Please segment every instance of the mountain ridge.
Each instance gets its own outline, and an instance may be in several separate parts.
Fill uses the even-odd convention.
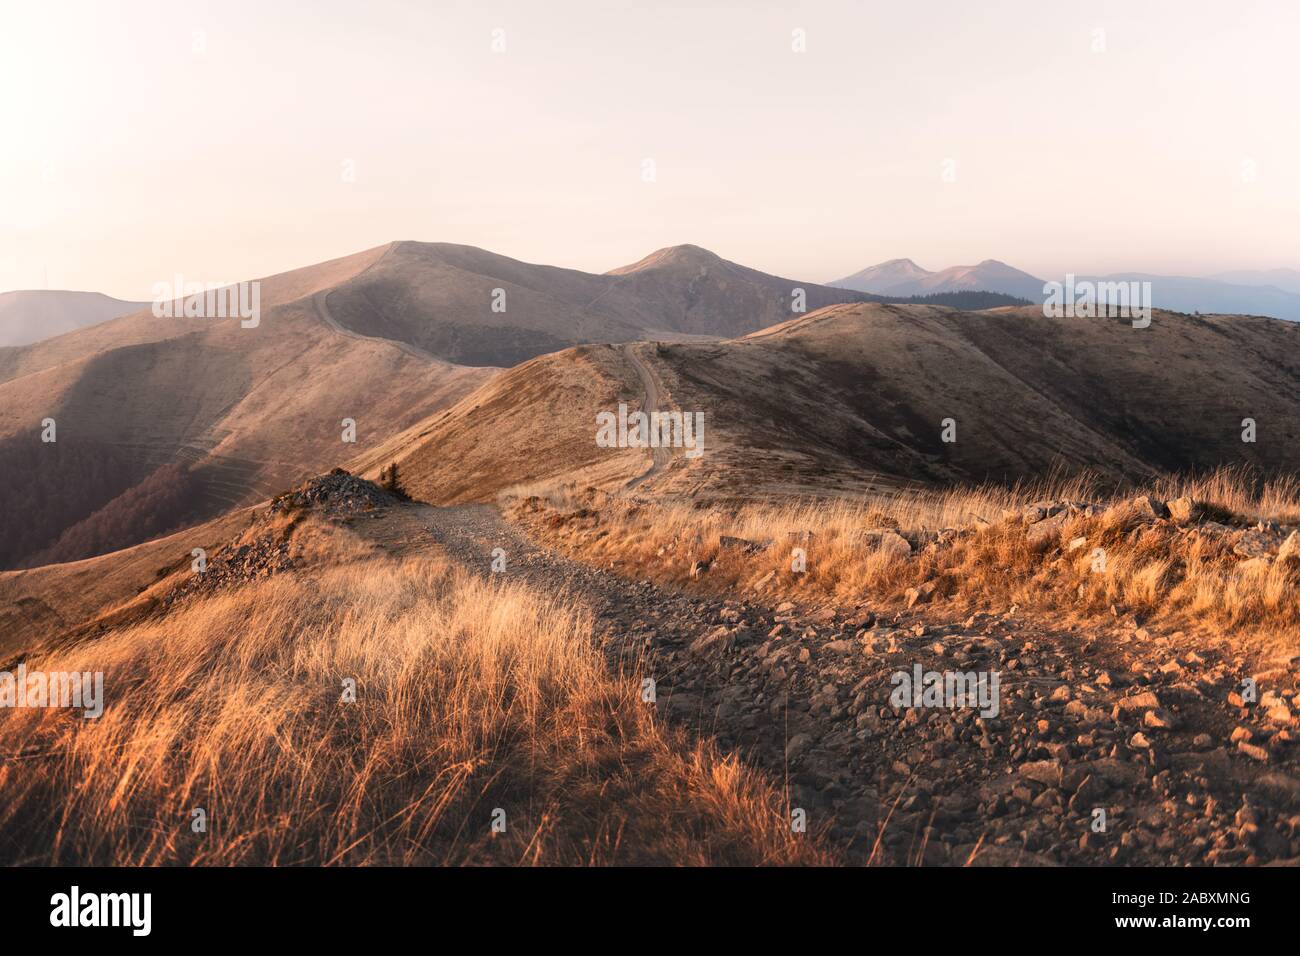
[[[1140,272],[1118,272],[1106,274],[1076,274],[1074,282],[1150,281],[1153,307],[1186,313],[1243,314],[1264,315],[1290,321],[1300,321],[1300,274],[1289,270],[1273,270],[1269,273],[1236,273],[1237,277],[1274,275],[1286,284],[1289,276],[1294,278],[1294,292],[1284,287],[1224,281],[1225,274],[1208,277],[1174,276]],[[833,286],[890,297],[918,296],[938,292],[986,291],[1008,295],[1034,302],[1042,302],[1046,281],[995,259],[986,259],[972,266],[953,266],[935,273],[916,267],[920,274],[900,274],[900,262],[915,266],[911,259],[891,259],[829,283]]]
[[[1048,319],[1035,307],[966,313],[942,307],[865,303],[835,305],[732,340],[643,345],[637,359],[648,367],[667,409],[705,415],[705,453],[694,461],[675,451],[669,463],[637,487],[694,500],[853,495],[884,487],[1023,482],[1048,473],[1093,473],[1115,485],[1144,481],[1166,473],[1239,465],[1269,472],[1300,468],[1300,325],[1265,318],[1188,316],[1158,310],[1147,330],[1120,321]],[[611,492],[644,473],[651,462],[645,448],[600,449],[594,441],[596,415],[624,404],[635,411],[647,400],[634,360],[617,346],[587,346],[541,357],[509,371],[416,430],[407,448],[390,450],[415,496],[438,505],[491,500],[515,486],[590,485]],[[1269,429],[1269,443],[1241,442],[1242,407]],[[1216,377],[1236,383],[1233,390],[1207,390],[1189,401],[1182,384]],[[947,419],[954,423],[955,442],[942,437]],[[1166,409],[1190,405],[1190,414],[1170,416]],[[529,456],[508,455],[508,447],[532,448]],[[527,402],[509,402],[511,393],[529,396]]]

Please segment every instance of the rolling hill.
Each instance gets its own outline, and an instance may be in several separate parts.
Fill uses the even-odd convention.
[[[145,308],[147,303],[129,302],[92,292],[39,290],[0,292],[0,347],[23,346],[103,322]]]
[[[412,494],[438,504],[491,499],[510,486],[561,481],[619,488],[651,467],[648,450],[597,448],[594,416],[625,402],[635,411],[645,399],[643,370],[654,380],[661,408],[705,413],[704,454],[693,461],[678,451],[649,480],[658,491],[700,498],[740,498],[809,493],[853,493],[873,485],[1017,482],[1049,473],[1092,471],[1118,483],[1170,472],[1243,463],[1267,471],[1300,468],[1300,325],[1259,318],[1157,313],[1149,330],[1134,330],[1126,321],[1045,319],[1035,307],[968,313],[937,307],[841,304],[744,337],[720,342],[586,347],[543,357],[511,370],[407,435],[407,448],[395,453]],[[1242,442],[1244,418],[1256,420],[1257,441]],[[956,441],[943,441],[944,420],[952,419]]]
[[[415,353],[399,343],[340,333],[318,315],[314,296],[363,270],[384,253],[382,249],[263,280],[261,324],[243,329],[238,319],[156,319],[148,310],[22,349],[2,350],[0,362],[9,372],[0,387],[0,464],[10,503],[2,518],[0,567],[75,559],[130,544],[268,496],[300,476],[342,462],[465,394],[493,374],[493,370],[465,368]],[[344,443],[342,420],[356,421],[356,443]],[[55,442],[42,442],[43,420],[56,422]]]
[[[1267,285],[1245,285],[1203,278],[1136,273],[1119,273],[1102,276],[1085,276],[1080,278],[1093,281],[1149,282],[1154,305],[1159,308],[1188,313],[1206,313],[1262,315],[1292,321],[1300,321],[1300,295]]]
[[[399,242],[260,280],[262,316],[257,328],[243,328],[238,319],[156,318],[150,308],[55,338],[0,351],[0,472],[13,501],[0,526],[0,568],[72,560],[131,544],[263,498],[295,480],[372,450],[487,381],[502,367],[586,342],[731,336],[790,318],[796,289],[804,288],[809,308],[864,296],[771,276],[736,265],[696,247],[673,247],[606,276],[525,263],[471,247],[439,243]],[[343,419],[356,421],[356,443],[342,441]],[[56,422],[56,442],[40,440],[46,419]]]

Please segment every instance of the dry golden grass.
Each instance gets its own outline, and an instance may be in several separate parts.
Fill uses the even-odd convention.
[[[644,503],[565,488],[522,488],[506,502],[512,511],[583,560],[685,586],[732,594],[774,573],[769,591],[795,601],[899,604],[908,588],[933,580],[940,594],[963,607],[1004,610],[1013,604],[1085,618],[1109,613],[1112,606],[1180,626],[1228,626],[1300,646],[1300,566],[1277,561],[1266,567],[1245,565],[1219,540],[1181,532],[1170,524],[1135,527],[1119,509],[1070,519],[1062,529],[1061,540],[1086,539],[1086,545],[1072,552],[1032,545],[1020,520],[1005,521],[1003,513],[1043,499],[1119,503],[1140,493],[1132,489],[1109,499],[1086,477],[1025,487],[903,492],[861,500],[747,506],[731,511],[699,509],[684,503]],[[1291,478],[1257,482],[1241,471],[1222,471],[1203,478],[1163,482],[1150,490],[1160,498],[1192,497],[1213,506],[1215,517],[1247,526],[1261,520],[1300,523],[1300,484]],[[948,545],[903,558],[862,541],[861,531],[883,527],[914,531],[967,528]],[[769,545],[756,555],[720,546],[723,534]],[[792,548],[807,551],[806,572],[792,571]],[[697,581],[688,577],[694,561],[714,562]],[[1094,554],[1099,547],[1106,554],[1103,570],[1096,570]]]
[[[1294,476],[1283,476],[1262,482],[1248,470],[1240,468],[1222,468],[1205,476],[1182,479],[1167,479],[1156,484],[1153,493],[1158,497],[1169,499],[1188,497],[1211,504],[1252,521],[1271,520],[1284,524],[1300,524],[1300,481]]]
[[[55,710],[0,710],[0,859],[15,863],[84,864],[770,864],[831,862],[813,836],[791,834],[782,796],[744,766],[662,727],[639,699],[635,674],[613,675],[581,609],[564,600],[471,579],[427,558],[400,562],[375,560],[326,571],[314,578],[291,574],[191,602],[166,616],[27,664],[30,670],[104,672],[106,711],[98,720]],[[207,810],[208,833],[191,832],[193,808]],[[506,810],[506,833],[489,832],[494,808]],[[356,703],[342,702],[344,678],[356,679]]]

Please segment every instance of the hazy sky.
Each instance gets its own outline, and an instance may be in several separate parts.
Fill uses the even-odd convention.
[[[402,238],[470,243],[522,259],[602,272],[670,244],[692,242],[751,266],[806,281],[829,280],[884,259],[907,256],[932,269],[994,257],[1040,274],[1128,269],[1196,274],[1236,267],[1300,267],[1299,3],[1292,0],[1069,2],[720,2],[315,0],[81,2],[0,0],[0,288],[76,288],[147,300],[152,284],[179,271],[194,281],[229,281],[266,275]]]

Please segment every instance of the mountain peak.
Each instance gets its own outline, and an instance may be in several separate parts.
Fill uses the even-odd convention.
[[[869,267],[844,278],[834,281],[831,285],[854,290],[873,293],[882,292],[899,285],[921,281],[932,274],[909,258],[896,258]]]
[[[621,275],[653,268],[706,266],[719,264],[725,261],[713,252],[693,244],[681,244],[658,249],[637,262],[610,270],[607,275]]]

